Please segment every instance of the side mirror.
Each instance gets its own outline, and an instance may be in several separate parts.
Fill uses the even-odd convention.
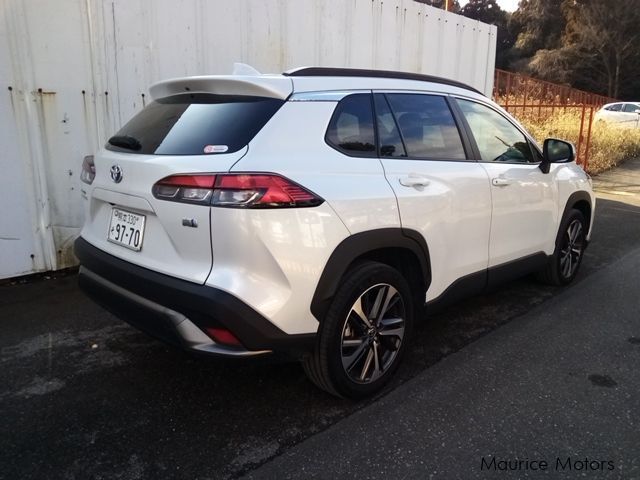
[[[637,109],[633,111],[635,112],[633,113],[640,114],[640,109]]]
[[[569,142],[553,138],[549,138],[544,141],[543,148],[543,160],[540,166],[540,168],[544,174],[549,172],[551,163],[568,163],[573,162],[576,158],[576,151],[574,145]]]

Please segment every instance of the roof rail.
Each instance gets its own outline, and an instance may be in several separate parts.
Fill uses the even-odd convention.
[[[347,68],[321,67],[302,67],[302,68],[290,70],[282,74],[290,77],[305,76],[325,76],[348,77],[361,77],[390,78],[421,81],[444,84],[472,91],[484,96],[483,93],[472,87],[461,82],[440,77],[422,74],[395,71]]]

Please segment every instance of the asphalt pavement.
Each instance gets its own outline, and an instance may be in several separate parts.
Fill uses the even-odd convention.
[[[305,441],[250,474],[246,478],[396,479],[567,478],[640,478],[640,297],[637,290],[640,277],[640,247],[569,291],[554,298],[438,363],[399,387],[385,397]]]
[[[221,478],[315,475],[319,478],[356,476],[426,478],[475,478],[482,455],[512,455],[551,458],[568,453],[616,462],[613,478],[640,478],[635,455],[624,453],[640,440],[633,430],[638,403],[632,368],[637,367],[640,331],[629,316],[637,306],[638,269],[624,265],[637,265],[640,231],[640,162],[629,162],[596,182],[599,198],[594,235],[576,282],[568,288],[550,288],[528,277],[504,286],[490,294],[468,299],[418,324],[411,349],[393,382],[378,397],[359,404],[332,398],[309,384],[299,365],[282,358],[227,363],[191,356],[151,339],[115,318],[81,295],[73,274],[27,279],[0,288],[0,479]],[[310,444],[322,450],[311,455]]]

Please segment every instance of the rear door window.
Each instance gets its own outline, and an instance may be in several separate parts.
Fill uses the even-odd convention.
[[[214,95],[208,94],[182,94],[155,100],[135,116],[110,139],[105,148],[111,150],[131,153],[165,155],[193,155],[227,153],[235,152],[246,146],[284,103],[284,100],[262,97]]]
[[[398,125],[407,155],[412,158],[447,160],[465,160],[466,156],[460,135],[451,111],[444,97],[435,95],[394,93],[392,94],[385,94]]]
[[[382,94],[375,94],[374,96],[379,146],[379,155],[382,157],[406,157],[406,151],[395,119],[384,95]]]
[[[614,104],[607,107],[606,106],[606,110],[613,111],[620,111],[622,107],[622,104]]]
[[[352,94],[342,99],[337,106],[330,121],[325,138],[327,143],[339,151],[351,156],[375,157],[377,155],[374,128],[372,101],[371,94]]]

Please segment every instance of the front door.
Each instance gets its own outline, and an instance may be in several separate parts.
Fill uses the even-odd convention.
[[[548,255],[553,253],[559,214],[557,204],[558,192],[554,169],[547,175],[539,169],[540,154],[521,131],[508,118],[489,106],[469,100],[457,99],[458,104],[472,132],[480,158],[480,164],[488,175],[491,183],[492,215],[489,251],[489,268],[544,252]]]

